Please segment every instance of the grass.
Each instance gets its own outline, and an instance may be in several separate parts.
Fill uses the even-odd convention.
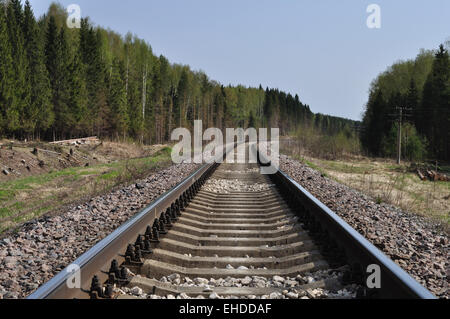
[[[78,201],[84,198],[89,198],[108,191],[119,185],[126,184],[145,176],[159,168],[166,167],[171,163],[170,155],[171,149],[167,147],[150,157],[131,159],[88,167],[74,167],[61,170],[0,183],[0,233],[13,228],[19,224],[59,209],[65,205]]]
[[[418,214],[443,223],[448,230],[450,223],[450,183],[441,181],[437,182],[425,181],[421,181],[414,171],[409,170],[409,162],[398,166],[395,162],[388,160],[378,160],[362,157],[355,157],[344,160],[346,161],[334,160],[327,160],[308,157],[300,157],[288,153],[291,157],[301,161],[305,164],[318,171],[323,175],[332,178],[338,182],[358,190],[372,197],[377,204],[386,203],[391,204],[410,212]]]
[[[450,201],[448,197],[450,194],[450,183],[446,182],[441,182],[421,181],[415,173],[408,170],[408,164],[404,165],[398,165],[382,161],[376,161],[358,160],[352,161],[352,165],[334,161],[314,160],[315,166],[317,166],[333,178],[349,186],[360,190],[376,199],[376,203],[389,203],[408,211],[416,213],[443,222],[448,226],[450,222]]]

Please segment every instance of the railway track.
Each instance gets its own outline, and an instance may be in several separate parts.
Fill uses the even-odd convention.
[[[159,296],[174,298],[283,298],[300,299],[328,297],[333,298],[433,298],[435,297],[337,216],[281,171],[274,175],[260,175],[258,164],[209,164],[204,166],[74,262],[79,272],[63,271],[29,297],[30,299],[49,298],[132,298],[131,294],[155,299]],[[367,282],[369,265],[376,265],[380,271],[380,286],[368,288]],[[80,288],[70,285],[79,276]]]

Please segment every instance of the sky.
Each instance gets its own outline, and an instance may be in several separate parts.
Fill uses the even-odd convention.
[[[83,17],[89,16],[96,25],[111,29],[123,35],[130,32],[147,41],[152,47],[155,54],[163,54],[173,63],[189,64],[193,70],[202,70],[212,79],[224,84],[271,87],[299,95],[301,101],[309,105],[313,111],[357,120],[361,118],[366,103],[371,82],[390,65],[399,60],[413,59],[421,49],[435,49],[450,38],[450,0],[338,0],[229,0],[225,1],[211,0],[60,0],[61,5],[79,4]],[[369,29],[366,22],[369,15],[366,8],[371,4],[378,4],[381,10],[381,29]],[[37,17],[44,14],[52,1],[48,0],[29,0]]]

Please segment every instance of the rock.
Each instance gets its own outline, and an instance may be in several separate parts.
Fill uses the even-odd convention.
[[[64,236],[64,235],[60,233],[57,233],[53,235],[53,239],[58,240],[62,239]]]
[[[306,282],[309,284],[316,282],[315,281],[315,279],[313,277],[309,276],[305,278]]]
[[[242,279],[241,280],[241,284],[244,285],[248,285],[252,282],[252,278],[251,278],[247,276],[248,277],[246,277]]]
[[[231,265],[229,263],[226,267],[226,269],[230,269],[230,270],[235,268]]]
[[[297,281],[289,280],[285,280],[284,283],[285,286],[288,287],[293,287],[297,286],[298,282],[297,284]]]
[[[174,281],[175,279],[179,279],[182,277],[178,274],[173,274],[171,275],[166,278],[170,281]]]
[[[273,280],[276,282],[278,282],[282,283],[286,280],[282,277],[280,276],[273,276]]]
[[[136,189],[140,190],[145,188],[145,186],[141,184],[137,183],[135,185]]]
[[[43,264],[41,267],[41,269],[45,272],[50,272],[52,269],[52,267],[46,264]]]
[[[282,298],[282,294],[278,292],[274,292],[270,294],[269,297],[271,299],[280,299]]]
[[[10,256],[5,258],[4,257],[3,263],[7,266],[15,266],[17,263],[17,258]]]
[[[141,288],[137,287],[133,287],[131,290],[131,294],[133,294],[135,296],[141,296],[143,294],[143,290]]]
[[[288,297],[290,299],[298,299],[299,295],[296,293],[292,292],[288,292],[286,295],[286,297]]]
[[[204,278],[196,278],[193,280],[195,284],[200,285],[207,285],[209,282],[210,281]]]
[[[219,297],[217,293],[214,292],[210,294],[209,299],[219,299]]]
[[[316,289],[307,289],[306,291],[307,295],[310,299],[314,299],[320,297],[322,295],[320,290]]]

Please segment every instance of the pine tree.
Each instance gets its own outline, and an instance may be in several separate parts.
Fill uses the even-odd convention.
[[[84,67],[78,52],[76,53],[69,67],[69,72],[70,76],[69,87],[70,92],[68,104],[70,115],[70,122],[66,124],[72,127],[72,135],[79,136],[84,132],[88,131],[89,127],[87,118],[88,114],[87,106],[88,100],[88,93],[86,88]]]
[[[141,94],[139,94],[139,89],[136,81],[130,81],[128,88],[127,100],[128,108],[128,113],[130,118],[129,129],[132,136],[138,139],[140,137],[142,124],[142,113],[141,98]]]
[[[174,105],[174,114],[175,122],[179,127],[183,127],[183,123],[185,119],[185,115],[187,112],[189,101],[188,75],[186,69],[183,69],[178,85],[176,97]]]
[[[103,62],[101,58],[100,50],[101,38],[101,34],[99,30],[96,32],[87,19],[82,19],[79,34],[79,49],[81,60],[85,67],[86,83],[86,87],[88,91],[88,108],[91,118],[93,119],[98,117],[99,110],[101,101],[101,97],[106,89],[105,86],[105,80],[106,76],[104,70],[105,70]]]
[[[406,95],[405,102],[406,100],[406,104],[405,106],[412,109],[413,114],[414,118],[413,118],[416,128],[420,124],[420,120],[421,120],[419,113],[419,92],[416,85],[415,79],[411,77],[410,86]]]
[[[129,118],[127,106],[127,102],[125,85],[124,80],[124,68],[122,63],[116,58],[113,62],[111,80],[109,100],[109,104],[111,107],[114,127],[116,134],[121,134],[125,137],[128,129],[129,123]]]
[[[50,80],[52,91],[52,101],[55,117],[53,128],[53,138],[56,139],[56,135],[61,138],[65,137],[69,130],[67,126],[70,121],[69,109],[68,105],[70,96],[69,87],[69,83],[70,75],[68,71],[68,61],[70,61],[70,57],[64,27],[59,32],[54,17],[50,17],[46,37],[46,64]]]
[[[14,59],[13,68],[14,71],[13,76],[14,85],[13,96],[13,100],[6,114],[6,119],[8,122],[8,130],[14,133],[22,133],[26,121],[25,116],[24,107],[30,103],[30,93],[31,89],[30,85],[26,80],[26,75],[28,71],[28,65],[24,48],[24,39],[22,30],[23,20],[23,11],[22,6],[19,0],[11,0],[7,6],[7,22],[9,39],[11,46],[11,54]]]
[[[15,88],[13,80],[13,76],[14,72],[13,67],[13,63],[6,19],[4,4],[0,2],[0,75],[0,133],[9,133],[8,117],[10,117],[11,109],[14,105],[14,94],[13,92]]]
[[[371,93],[371,97],[367,106],[367,109],[363,120],[363,124],[365,128],[366,128],[362,137],[362,141],[365,146],[371,155],[380,155],[382,147],[382,142],[384,134],[388,132],[385,128],[387,121],[386,122],[387,111],[386,113],[387,106],[382,93],[380,89],[376,91]]]
[[[40,135],[41,130],[45,131],[53,124],[54,118],[53,109],[51,103],[51,94],[50,83],[48,77],[48,73],[45,64],[45,59],[42,48],[39,41],[41,37],[29,1],[27,0],[25,5],[24,14],[23,32],[25,41],[24,44],[28,62],[27,83],[30,84],[31,93],[30,103],[25,106],[25,112],[28,122],[25,126],[29,132],[36,132]]]
[[[431,154],[438,159],[450,159],[449,135],[450,117],[450,63],[448,50],[447,52],[442,44],[435,56],[432,70],[425,84],[422,105],[423,130],[429,142]]]

